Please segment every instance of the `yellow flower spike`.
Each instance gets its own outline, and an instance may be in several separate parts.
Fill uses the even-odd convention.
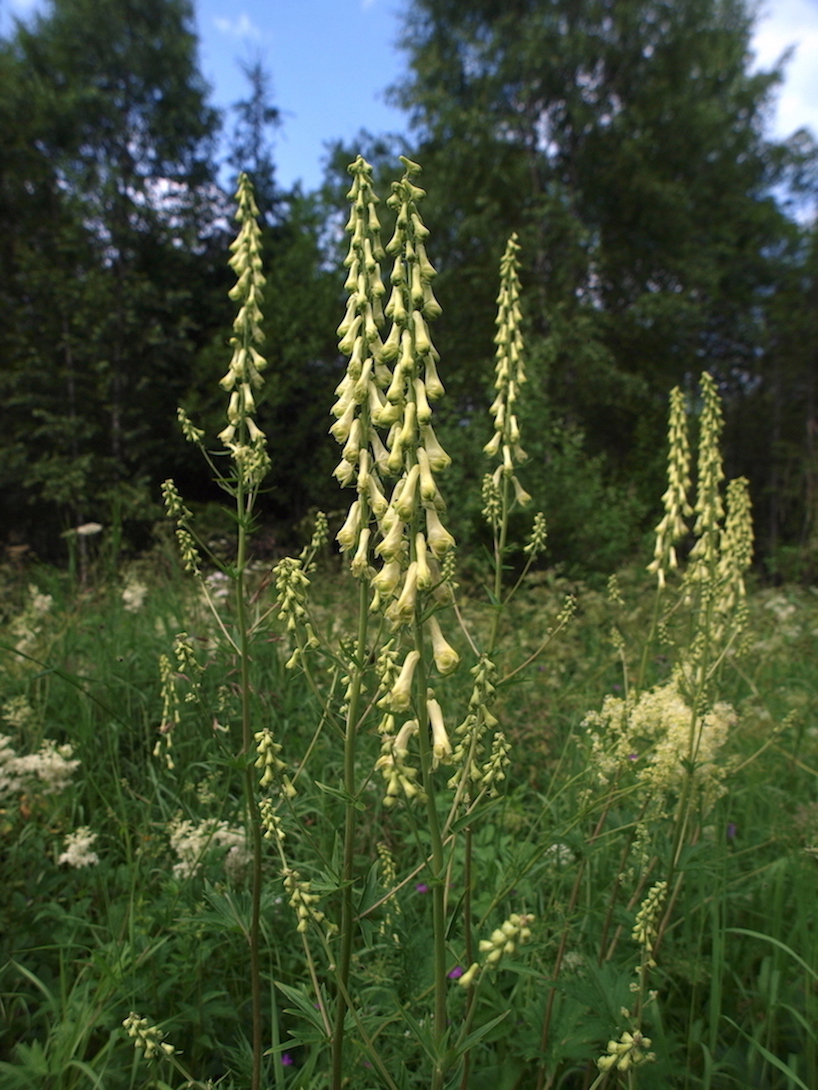
[[[656,537],[654,558],[646,570],[657,575],[659,586],[664,587],[666,572],[677,567],[675,543],[688,533],[687,520],[693,513],[687,498],[691,487],[690,472],[690,453],[684,395],[679,387],[674,387],[670,395],[670,407],[668,429],[668,486],[662,498],[665,514],[655,529]]]

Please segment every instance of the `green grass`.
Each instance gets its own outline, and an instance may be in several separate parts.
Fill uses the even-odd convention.
[[[71,744],[81,764],[69,787],[56,796],[33,790],[2,798],[3,887],[0,896],[0,1082],[9,1088],[144,1087],[184,1082],[166,1066],[139,1065],[120,1023],[134,1009],[161,1026],[196,1079],[247,1086],[250,1061],[246,929],[250,903],[246,875],[225,872],[223,848],[208,849],[195,876],[176,875],[168,830],[175,819],[243,822],[234,663],[216,648],[214,622],[195,591],[160,558],[141,563],[148,594],[138,613],[125,610],[120,585],[71,588],[57,571],[5,572],[4,704],[24,697],[33,712],[26,724],[4,726],[18,754],[35,752],[44,737]],[[635,570],[620,574],[626,606],[549,575],[531,577],[504,621],[505,666],[534,653],[569,589],[578,592],[578,615],[542,656],[505,688],[493,710],[513,744],[505,791],[475,824],[473,847],[480,878],[471,908],[474,938],[484,938],[514,910],[535,913],[534,936],[481,987],[474,1024],[486,1032],[474,1045],[470,1089],[532,1087],[543,1058],[549,1087],[587,1088],[596,1076],[594,1061],[623,1029],[640,950],[629,936],[641,898],[662,870],[657,862],[642,881],[630,853],[640,800],[633,788],[595,792],[582,718],[622,683],[620,658],[607,637],[614,622],[626,637],[626,658],[635,666],[652,606],[652,585]],[[729,788],[697,828],[683,856],[683,878],[649,983],[658,994],[643,1015],[657,1060],[637,1068],[639,1087],[787,1089],[818,1086],[818,955],[816,934],[818,814],[817,599],[810,591],[787,586],[752,591],[745,648],[721,670],[720,697],[732,703],[740,716],[728,742]],[[355,845],[362,941],[355,955],[362,1039],[377,1037],[378,1053],[401,1088],[424,1084],[422,998],[430,983],[429,896],[418,873],[385,902],[376,845],[387,844],[402,878],[429,847],[422,808],[382,809],[380,780],[370,779]],[[265,1086],[322,1086],[315,1047],[324,1034],[311,998],[304,953],[271,849],[265,859],[263,977],[268,1055]],[[287,851],[332,912],[342,816],[342,742],[330,727],[320,733],[309,762],[319,788],[303,776],[291,807]],[[303,676],[283,671],[284,648],[272,620],[253,645],[251,681],[262,721],[269,719],[295,767],[313,741],[322,713]],[[162,714],[158,660],[181,630],[189,633],[204,670],[173,737],[174,770],[152,755]],[[315,587],[315,618],[329,632],[354,613],[354,581],[329,564]],[[99,865],[76,870],[57,863],[65,834],[81,825],[96,831]],[[468,587],[461,609],[477,632],[487,629],[492,613],[478,587]],[[351,1087],[380,1086],[365,1047],[354,1055]],[[469,689],[464,668],[440,688],[445,711]],[[650,851],[660,861],[670,849],[671,825],[656,820]],[[363,743],[358,782],[367,779],[378,753],[378,739],[370,734]],[[28,604],[27,583],[53,595],[52,608],[35,616]],[[448,898],[453,907],[462,895],[461,855],[454,853]],[[648,664],[653,681],[666,676],[673,648],[664,648]],[[273,602],[258,570],[260,612]],[[454,933],[448,951],[453,968],[464,956]],[[466,1004],[466,993],[452,984],[452,1011]]]

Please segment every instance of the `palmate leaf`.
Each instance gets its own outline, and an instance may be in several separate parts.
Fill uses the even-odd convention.
[[[290,986],[276,980],[276,986],[293,1006],[292,1008],[285,1008],[287,1012],[296,1015],[300,1015],[316,1030],[316,1034],[300,1034],[294,1039],[303,1044],[319,1042],[324,1044],[328,1044],[328,1038],[321,1014],[315,1005],[314,998],[303,989]]]

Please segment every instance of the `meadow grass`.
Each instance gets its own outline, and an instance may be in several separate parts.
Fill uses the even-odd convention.
[[[143,1087],[410,1088],[785,1088],[818,1086],[815,910],[818,833],[815,648],[818,601],[802,587],[744,589],[749,547],[745,483],[722,486],[716,385],[704,374],[695,505],[691,506],[684,399],[672,397],[669,484],[653,562],[618,573],[605,592],[567,581],[544,560],[544,523],[535,516],[528,546],[508,540],[510,517],[528,503],[514,404],[525,379],[514,239],[501,264],[495,400],[487,420],[485,511],[493,548],[459,586],[437,482],[448,460],[431,429],[431,404],[442,392],[426,321],[436,314],[414,163],[393,187],[392,294],[386,307],[378,263],[384,256],[369,167],[354,163],[347,314],[338,332],[351,364],[339,387],[332,432],[343,448],[336,477],[355,491],[333,553],[322,521],[301,555],[274,563],[252,556],[253,504],[270,463],[252,412],[264,362],[256,347],[261,276],[251,194],[243,180],[233,266],[238,278],[227,426],[220,436],[230,463],[215,461],[193,423],[180,419],[236,507],[234,553],[222,561],[195,537],[195,519],[169,481],[164,491],[182,555],[163,544],[115,574],[88,549],[82,578],[48,569],[2,570],[5,680],[0,785],[3,854],[0,1076],[7,1087]],[[675,557],[689,527],[694,542],[680,574]]]
[[[172,773],[151,757],[162,709],[156,662],[176,631],[186,630],[206,649],[214,626],[196,593],[161,559],[144,562],[145,601],[137,613],[125,610],[119,585],[72,590],[56,571],[31,572],[26,581],[53,595],[51,607],[33,620],[25,607],[7,619],[3,643],[19,642],[24,617],[29,658],[6,655],[6,710],[32,709],[23,727],[6,726],[18,753],[36,752],[44,735],[72,745],[81,767],[58,796],[29,789],[3,804],[3,1083],[9,1087],[150,1086],[156,1076],[135,1060],[120,1023],[130,1009],[148,1009],[198,1080],[247,1085],[247,874],[225,869],[226,848],[205,842],[198,867],[180,875],[168,831],[178,817],[241,826],[241,771],[226,753],[219,730],[222,671],[206,665],[197,704],[186,704]],[[723,685],[741,720],[724,755],[736,768],[685,860],[686,879],[653,974],[658,997],[648,1015],[657,1061],[638,1069],[641,1086],[783,1087],[817,1084],[815,1042],[818,803],[815,799],[817,681],[814,669],[818,600],[808,589],[761,588],[749,594],[751,640]],[[496,714],[511,727],[509,787],[473,837],[482,877],[473,902],[474,919],[492,921],[524,904],[541,921],[518,959],[506,962],[484,995],[485,1012],[512,1012],[476,1050],[470,1086],[527,1086],[535,1079],[542,1023],[561,939],[567,936],[553,1004],[549,1054],[556,1085],[582,1087],[588,1066],[622,1022],[638,954],[630,935],[636,908],[631,885],[612,896],[636,815],[626,792],[610,802],[603,831],[592,840],[600,807],[587,799],[588,748],[579,723],[621,682],[619,654],[604,636],[614,609],[625,633],[641,633],[651,614],[653,587],[635,570],[619,577],[626,606],[612,606],[605,595],[548,577],[531,579],[506,619],[519,655],[530,653],[561,608],[566,589],[578,593],[578,614],[538,667],[504,693]],[[369,915],[359,967],[368,1007],[418,1002],[428,979],[427,885],[421,871]],[[282,1047],[269,1062],[269,1085],[295,1086],[309,1054],[309,1039],[297,1045],[295,1002],[274,999],[272,980],[296,987],[306,973],[282,885],[271,868],[263,900],[265,1009]],[[255,649],[254,683],[270,702],[292,746],[308,747],[321,712],[302,678],[285,675],[279,644],[273,640]],[[377,871],[378,843],[388,843],[398,876],[413,870],[416,840],[428,847],[423,821],[407,811],[398,830],[374,797],[356,844],[373,905],[386,893]],[[329,561],[315,582],[316,616],[328,631],[355,608],[355,581]],[[299,794],[298,815],[331,865],[341,802],[314,788]],[[383,1052],[411,1086],[424,1061],[399,1021],[381,1030]],[[67,833],[85,824],[97,832],[98,865],[79,868],[57,863]],[[322,783],[340,782],[341,746],[329,736],[319,741]],[[474,587],[460,605],[475,631],[490,625],[492,610]],[[373,1085],[361,1062],[350,1085]],[[661,653],[651,665],[658,678],[668,667]],[[585,862],[578,893],[572,898],[579,859]]]

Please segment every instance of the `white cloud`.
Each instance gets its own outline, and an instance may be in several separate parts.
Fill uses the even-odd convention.
[[[813,0],[768,0],[762,8],[752,45],[755,55],[755,68],[768,69],[777,62],[788,49],[793,48],[792,57],[784,67],[785,82],[779,89],[773,129],[777,137],[786,137],[799,127],[806,126],[818,135],[818,4]]]
[[[242,12],[235,20],[219,17],[213,18],[214,25],[220,33],[237,38],[259,40],[263,37],[260,29],[254,24],[246,13]]]

